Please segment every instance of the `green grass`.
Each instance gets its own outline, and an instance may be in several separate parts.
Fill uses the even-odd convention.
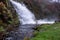
[[[30,40],[60,40],[60,23],[54,23],[56,24],[48,25],[42,25],[36,29],[40,31],[38,31],[37,30],[35,36]]]

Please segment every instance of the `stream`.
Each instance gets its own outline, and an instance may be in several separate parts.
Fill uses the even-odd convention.
[[[25,5],[26,4],[21,3],[11,0],[10,1],[15,9],[18,15],[18,17],[20,21],[21,24],[18,29],[17,32],[12,31],[12,33],[11,31],[9,35],[6,39],[5,37],[5,40],[24,40],[24,38],[31,38],[33,35],[34,30],[33,27],[34,29],[37,25],[46,24],[51,24],[55,23],[55,20],[48,21],[50,20],[46,19],[43,19],[37,20],[35,17],[34,13],[33,13],[28,9],[27,8]]]

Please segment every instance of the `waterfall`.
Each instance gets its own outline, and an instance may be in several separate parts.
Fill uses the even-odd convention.
[[[16,2],[12,0],[10,0],[10,1],[14,7],[16,11],[18,14],[20,22],[22,25],[27,24],[37,24],[35,23],[40,24],[51,24],[55,23],[54,19],[53,21],[48,21],[48,19],[45,19],[35,20],[35,17],[33,13],[27,9],[27,8],[24,4],[17,2]]]
[[[37,26],[35,24],[39,24],[39,25],[42,24],[52,24],[56,22],[53,20],[49,21],[49,20],[45,18],[46,19],[41,19],[39,20],[35,19],[35,17],[33,13],[27,9],[27,8],[24,4],[17,2],[16,2],[12,0],[10,0],[10,1],[18,14],[19,19],[21,24],[16,32],[14,31],[10,32],[8,37],[4,39],[7,40],[24,40],[25,37],[30,38],[33,36],[34,29],[33,28]],[[35,25],[30,25],[31,24],[33,24]],[[25,25],[28,24],[29,24],[29,25]]]
[[[28,10],[24,4],[19,3],[12,0],[10,0],[14,7],[19,16],[20,23],[23,25],[26,24],[36,24],[35,19],[35,17],[33,13]]]

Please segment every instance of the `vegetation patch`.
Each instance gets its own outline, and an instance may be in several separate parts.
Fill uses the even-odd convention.
[[[37,33],[35,35],[31,40],[60,40],[60,23],[54,23],[56,24],[48,25],[42,25],[38,27],[36,31]]]

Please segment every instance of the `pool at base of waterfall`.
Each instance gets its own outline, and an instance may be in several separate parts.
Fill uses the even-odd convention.
[[[33,35],[34,29],[33,29],[36,25],[21,25],[16,32],[12,31],[11,31],[5,39],[6,40],[24,40],[24,38],[31,38]],[[33,28],[32,28],[32,27],[33,27]]]

